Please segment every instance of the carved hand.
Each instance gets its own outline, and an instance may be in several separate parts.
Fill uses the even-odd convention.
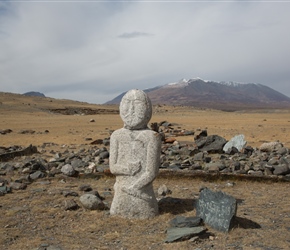
[[[141,170],[141,165],[140,161],[135,161],[137,162],[129,162],[129,169],[131,173],[132,177],[133,176]]]

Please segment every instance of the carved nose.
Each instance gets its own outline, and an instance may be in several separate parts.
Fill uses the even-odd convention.
[[[132,102],[130,102],[129,107],[129,113],[135,112],[134,111],[134,103]]]

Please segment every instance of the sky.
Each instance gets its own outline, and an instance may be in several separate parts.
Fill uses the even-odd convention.
[[[0,1],[0,92],[24,93],[30,91],[42,92],[49,97],[82,101],[101,104],[112,99],[123,92],[134,88],[145,89],[176,82],[183,78],[188,79],[199,77],[206,80],[221,81],[233,81],[245,83],[259,83],[270,87],[290,97],[290,1],[189,1],[85,1],[60,1],[56,0],[36,1]]]

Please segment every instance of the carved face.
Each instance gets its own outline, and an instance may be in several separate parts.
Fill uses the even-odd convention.
[[[152,108],[150,100],[146,94],[142,91],[140,90],[134,89],[127,92],[122,99],[121,103],[120,104],[120,115],[124,123],[124,127],[130,129],[141,129],[146,128],[148,123],[151,118],[152,114]]]

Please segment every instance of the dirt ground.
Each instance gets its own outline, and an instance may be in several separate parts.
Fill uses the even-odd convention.
[[[164,202],[159,206],[161,215],[149,220],[130,220],[111,217],[107,211],[89,211],[82,208],[75,211],[64,211],[64,200],[73,199],[80,204],[77,197],[64,197],[60,191],[67,190],[76,191],[80,196],[83,192],[78,189],[83,184],[89,184],[102,195],[109,207],[113,197],[107,191],[112,190],[115,179],[111,177],[93,178],[72,178],[61,176],[57,177],[42,179],[29,185],[26,190],[15,191],[0,198],[0,249],[36,249],[40,246],[58,246],[64,249],[198,249],[252,249],[271,250],[290,249],[290,183],[274,182],[261,182],[234,180],[211,180],[172,176],[168,177],[159,176],[154,183],[155,190],[164,183],[172,192],[171,196],[178,202]],[[89,137],[93,140],[109,137],[112,130],[122,127],[122,121],[117,114],[96,111],[95,115],[63,115],[51,112],[50,109],[73,107],[116,110],[117,106],[104,106],[61,100],[26,97],[0,93],[0,130],[11,129],[11,133],[0,136],[0,146],[20,145],[25,147],[31,144],[39,147],[46,142],[56,143],[55,150],[62,151],[62,145],[73,145],[77,147],[90,144]],[[216,134],[229,140],[234,135],[243,133],[250,146],[257,147],[267,141],[281,141],[286,147],[290,147],[290,110],[265,110],[241,112],[227,112],[180,107],[156,106],[151,122],[167,121],[187,130],[207,129],[209,135]],[[198,197],[200,187],[207,187],[213,190],[221,190],[235,197],[238,201],[237,220],[234,228],[228,233],[221,233],[206,226],[208,230],[204,237],[196,241],[187,241],[172,243],[164,243],[170,220],[178,215],[195,216],[194,203]],[[15,173],[4,177],[14,181],[19,176]],[[177,138],[181,141],[194,141],[192,136]],[[34,130],[34,134],[20,134],[20,130]],[[233,181],[234,185],[226,184]]]

